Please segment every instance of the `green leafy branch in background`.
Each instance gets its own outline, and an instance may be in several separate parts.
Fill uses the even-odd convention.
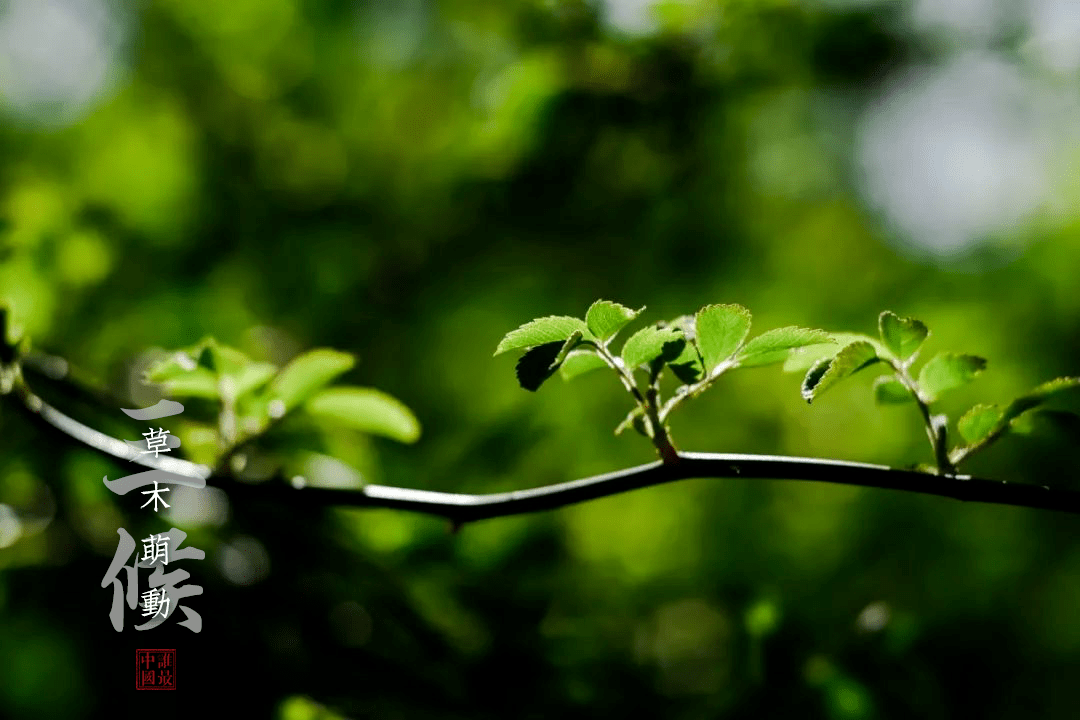
[[[355,366],[355,358],[350,354],[326,348],[315,349],[299,355],[282,368],[266,362],[256,362],[240,351],[208,338],[193,346],[176,352],[153,364],[146,372],[146,381],[157,383],[170,398],[207,398],[219,405],[216,427],[189,434],[194,438],[203,438],[216,447],[216,453],[210,450],[217,472],[223,472],[227,464],[233,472],[242,472],[247,457],[239,451],[245,444],[265,434],[285,416],[296,413],[319,420],[327,429],[347,428],[408,443],[416,442],[420,434],[420,423],[404,404],[387,394],[372,388],[329,385]]]
[[[515,367],[520,385],[533,392],[558,370],[566,381],[605,366],[613,370],[636,404],[615,430],[616,435],[631,427],[651,440],[665,464],[680,460],[666,423],[672,412],[687,399],[699,396],[724,374],[737,368],[762,366],[784,362],[792,350],[809,346],[836,343],[826,332],[794,326],[770,330],[748,341],[752,314],[740,305],[706,305],[695,314],[644,327],[628,337],[617,355],[612,347],[616,335],[643,312],[606,300],[598,300],[589,307],[584,320],[567,316],[552,316],[535,319],[508,333],[498,345],[495,355],[513,350],[526,349]],[[667,369],[680,383],[672,396],[664,402],[660,383]]]
[[[239,350],[206,338],[190,347],[169,353],[148,367],[144,380],[157,386],[167,397],[182,399],[188,411],[181,422],[185,460],[170,456],[156,457],[134,451],[126,443],[74,420],[33,393],[24,376],[24,368],[52,380],[66,380],[71,386],[87,385],[73,381],[67,361],[30,352],[29,341],[9,328],[10,312],[0,307],[0,394],[15,394],[36,417],[92,447],[114,457],[199,478],[214,477],[227,482],[243,473],[252,454],[245,451],[266,437],[287,417],[296,417],[305,429],[313,428],[325,437],[344,428],[412,444],[420,437],[420,424],[410,409],[394,397],[373,388],[330,384],[355,366],[355,356],[323,347],[302,353],[280,368],[272,363],[256,361]],[[259,455],[278,471],[303,465],[296,461],[311,454],[293,443],[279,442],[277,456]],[[108,393],[98,388],[88,388],[95,399],[108,401]],[[207,409],[210,420],[203,421],[197,418]],[[286,473],[291,482],[300,473]]]
[[[1064,377],[1044,383],[1005,406],[977,404],[959,418],[956,429],[963,442],[949,449],[949,417],[933,411],[932,406],[946,393],[968,384],[986,368],[986,359],[972,355],[941,352],[926,361],[916,374],[913,367],[930,332],[925,324],[914,318],[902,318],[886,310],[879,317],[879,338],[849,334],[835,336],[847,343],[835,355],[818,358],[809,368],[802,384],[802,395],[809,403],[841,381],[866,368],[885,366],[890,374],[879,377],[874,386],[874,398],[879,405],[915,403],[922,416],[935,458],[937,473],[956,474],[959,464],[992,444],[1018,425],[1025,416],[1035,412],[1053,421],[1077,426],[1080,417],[1064,411],[1036,410],[1045,402],[1063,391],[1080,387],[1080,378]]]

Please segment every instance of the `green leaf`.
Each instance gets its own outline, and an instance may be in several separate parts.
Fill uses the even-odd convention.
[[[901,318],[888,310],[879,315],[879,332],[883,343],[899,360],[904,361],[917,352],[929,334],[927,327],[919,320],[912,318]]]
[[[749,333],[751,322],[751,313],[743,306],[732,304],[726,305],[708,305],[697,312],[695,323],[697,344],[703,358],[706,371],[710,372],[720,363],[736,352]]]
[[[791,350],[802,347],[823,344],[835,344],[834,340],[824,331],[799,327],[791,326],[768,331],[748,341],[743,347],[738,356],[739,366],[750,367],[772,364],[786,360]]]
[[[525,389],[534,392],[554,373],[558,366],[557,361],[566,341],[556,341],[536,346],[531,348],[520,357],[515,366],[515,372],[520,386]]]
[[[242,396],[260,388],[268,382],[277,371],[277,367],[269,363],[252,363],[242,368],[236,376],[235,381],[236,385],[235,392],[237,396]]]
[[[212,338],[205,338],[190,354],[197,358],[197,365],[208,369],[219,376],[229,375],[234,376],[239,374],[243,368],[251,364],[252,360],[248,356],[237,349],[222,345]]]
[[[875,401],[879,404],[905,404],[915,401],[912,393],[898,380],[894,377],[888,376],[881,376],[875,382],[874,387]]]
[[[1003,410],[997,405],[978,404],[967,411],[958,421],[958,431],[962,438],[969,444],[974,444],[984,439],[999,426],[1003,418]]]
[[[414,443],[420,436],[420,423],[406,405],[388,394],[370,388],[343,386],[317,391],[304,405],[304,409],[313,416],[333,421],[344,426],[367,433],[390,438],[405,443]]]
[[[196,369],[197,365],[195,359],[185,352],[179,351],[169,355],[169,356],[150,365],[144,373],[144,379],[149,382],[162,383],[182,376]]]
[[[580,375],[593,370],[606,367],[605,361],[592,350],[584,349],[575,349],[568,354],[560,367],[560,374],[564,380],[570,380]]]
[[[350,354],[331,349],[319,348],[304,353],[293,359],[272,381],[267,391],[271,397],[283,401],[286,412],[302,404],[317,391],[354,366],[355,358]]]
[[[588,329],[584,321],[577,318],[566,316],[549,316],[533,320],[508,333],[500,342],[494,354],[498,355],[511,350],[526,348],[553,342],[562,342],[569,338],[575,331],[581,331],[583,335],[588,336]]]
[[[535,392],[562,364],[572,350],[581,343],[582,335],[581,330],[575,330],[567,340],[563,342],[556,341],[531,348],[519,359],[515,370],[520,385],[527,390]]]
[[[631,369],[650,362],[663,354],[667,344],[681,339],[681,333],[675,329],[650,326],[640,330],[629,338],[623,347],[622,358],[625,365]]]
[[[598,300],[591,305],[586,314],[586,324],[590,332],[600,341],[607,341],[626,325],[637,317],[645,308],[643,307],[636,311],[617,303],[604,300]]]
[[[581,343],[583,335],[582,331],[575,331],[564,343],[558,354],[552,364],[551,369],[553,371],[557,369],[565,360],[569,353]]]
[[[801,393],[803,397],[808,403],[812,401],[816,389],[824,376],[831,367],[834,359],[833,357],[821,358],[812,365],[807,371],[801,387]]]
[[[219,397],[218,378],[214,373],[203,367],[199,367],[194,370],[188,371],[175,375],[170,379],[161,382],[163,391],[171,397],[197,397],[215,399]]]
[[[807,402],[811,402],[832,386],[855,373],[880,361],[873,345],[864,341],[858,341],[843,348],[832,358],[822,359],[809,370],[802,385],[802,395]]]
[[[946,392],[961,387],[969,382],[986,367],[986,359],[971,355],[959,355],[951,353],[940,353],[928,361],[921,369],[918,379],[920,393],[927,402],[933,402]]]
[[[1028,393],[1009,404],[1004,412],[1002,422],[1009,422],[1023,413],[1042,404],[1056,395],[1066,391],[1080,387],[1080,378],[1074,377],[1061,377],[1041,384]]]
[[[855,342],[861,341],[868,342],[876,349],[879,355],[884,355],[884,350],[878,340],[864,334],[854,333],[835,332],[826,334],[834,341],[834,344],[811,345],[794,349],[789,354],[783,366],[784,372],[805,372],[822,359],[832,357],[844,347]]]

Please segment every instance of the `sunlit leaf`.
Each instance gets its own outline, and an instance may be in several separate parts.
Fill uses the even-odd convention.
[[[199,367],[194,370],[184,372],[173,376],[168,380],[161,382],[163,390],[171,397],[199,397],[213,399],[219,397],[218,379],[215,374],[203,367]]]
[[[947,353],[940,353],[928,361],[922,368],[919,374],[918,381],[920,392],[928,402],[933,402],[946,392],[961,387],[969,382],[986,367],[986,360],[978,356]]]
[[[784,361],[793,349],[808,346],[824,344],[835,344],[834,340],[824,331],[793,326],[770,330],[748,341],[738,353],[739,366],[748,367],[767,365]]]
[[[508,333],[500,342],[494,354],[498,355],[511,350],[526,348],[553,342],[563,342],[576,331],[581,331],[583,335],[588,336],[588,329],[584,321],[577,318],[566,316],[548,316],[533,320]]]
[[[732,304],[726,305],[709,305],[698,311],[695,321],[698,348],[702,356],[706,371],[710,372],[721,362],[734,354],[749,333],[751,322],[751,313],[743,306]]]
[[[165,382],[182,376],[193,371],[198,367],[195,359],[183,351],[178,351],[150,365],[144,373],[144,378],[150,382]]]
[[[282,402],[287,412],[303,403],[317,391],[354,366],[355,358],[350,354],[331,349],[321,348],[303,353],[286,365],[270,384],[268,392],[271,397]]]
[[[660,356],[664,351],[666,345],[681,338],[681,332],[671,328],[659,328],[651,326],[641,329],[626,341],[621,354],[623,361],[628,368],[633,368],[650,362]]]
[[[822,359],[832,357],[844,347],[858,341],[868,342],[877,350],[879,355],[883,355],[884,351],[877,339],[860,333],[832,332],[826,334],[835,342],[831,344],[811,345],[793,349],[785,360],[783,368],[784,372],[805,372]]]
[[[583,335],[581,331],[575,331],[564,343],[556,357],[552,363],[552,370],[557,369],[564,361],[570,352],[580,344]]]
[[[979,404],[971,408],[959,419],[957,427],[960,435],[967,443],[974,444],[986,438],[999,424],[1003,419],[1003,411],[998,405]]]
[[[606,367],[605,361],[593,351],[582,348],[569,352],[559,369],[560,373],[564,380],[569,380],[590,371],[601,368]]]
[[[810,369],[805,378],[802,387],[802,396],[810,403],[827,390],[842,380],[865,368],[874,364],[880,360],[873,346],[869,342],[859,341],[846,346],[837,353],[835,357],[823,359]]]
[[[879,330],[882,342],[899,360],[904,361],[913,355],[921,346],[927,337],[929,332],[925,324],[915,318],[901,318],[888,310],[879,315]]]
[[[604,300],[598,300],[591,305],[586,314],[586,324],[590,332],[600,341],[606,341],[612,337],[627,324],[636,318],[645,308],[643,307],[638,310],[633,310],[620,304]]]
[[[252,363],[252,359],[237,349],[222,345],[212,338],[206,338],[188,354],[196,358],[197,365],[208,369],[219,376],[229,375],[236,376],[246,367]]]
[[[370,388],[342,386],[318,391],[304,404],[305,411],[315,416],[335,422],[343,426],[371,434],[383,436],[405,443],[415,442],[420,437],[420,424],[409,408],[395,398],[383,392]]]
[[[271,380],[277,371],[277,367],[269,363],[252,363],[243,367],[237,374],[235,378],[235,392],[238,397],[258,389]]]

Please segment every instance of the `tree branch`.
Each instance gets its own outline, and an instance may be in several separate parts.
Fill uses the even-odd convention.
[[[238,495],[311,505],[394,509],[445,517],[456,525],[479,520],[548,510],[646,487],[691,478],[735,478],[810,481],[899,490],[954,498],[959,500],[1044,509],[1080,514],[1080,492],[1028,484],[1009,483],[957,475],[935,475],[865,463],[780,456],[680,452],[676,463],[657,462],[564,483],[511,492],[487,494],[458,494],[375,485],[352,490],[290,485],[283,478],[255,485],[241,482],[226,475],[212,475],[208,467],[176,458],[143,456],[124,442],[76,421],[35,396],[20,376],[13,390],[33,417],[66,435],[110,456],[188,476],[206,478],[209,484]]]

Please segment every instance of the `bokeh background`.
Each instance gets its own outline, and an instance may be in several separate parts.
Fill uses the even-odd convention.
[[[67,358],[76,376],[111,393],[107,402],[38,377],[35,389],[75,417],[133,439],[142,430],[119,412],[155,397],[139,380],[152,353],[189,345],[208,335],[279,365],[306,348],[334,347],[359,356],[346,381],[389,391],[416,411],[424,434],[409,447],[344,431],[310,445],[329,477],[444,491],[487,492],[536,486],[647,462],[655,455],[644,438],[611,433],[630,405],[616,381],[601,373],[527,393],[516,386],[512,358],[491,355],[503,333],[538,315],[581,314],[597,297],[648,308],[644,321],[667,319],[715,302],[739,302],[754,311],[756,331],[791,324],[871,333],[883,308],[924,319],[933,332],[927,348],[985,355],[988,371],[942,404],[954,417],[975,402],[1004,402],[1046,378],[1080,373],[1080,130],[1080,12],[1066,0],[914,0],[907,2],[752,0],[447,1],[211,0],[3,0],[0,12],[0,294],[36,348]],[[1076,717],[1080,712],[1080,533],[1069,515],[814,483],[695,479],[542,514],[485,521],[450,534],[444,522],[393,511],[305,510],[199,490],[158,518],[99,482],[132,471],[33,423],[6,397],[0,413],[0,717],[186,717],[225,706],[248,718],[783,717],[825,718]],[[810,407],[798,397],[799,377],[771,368],[735,373],[673,419],[679,448],[830,457],[905,466],[932,460],[916,411],[873,406],[869,376],[840,387]],[[205,620],[201,635],[174,627],[114,633],[101,583],[122,526],[135,535],[165,530],[164,520],[184,529],[207,560],[184,565],[206,593],[188,602]],[[1008,438],[968,468],[984,476],[1077,488],[1076,436],[1048,434]],[[135,693],[129,655],[137,647],[179,647],[177,693]]]

